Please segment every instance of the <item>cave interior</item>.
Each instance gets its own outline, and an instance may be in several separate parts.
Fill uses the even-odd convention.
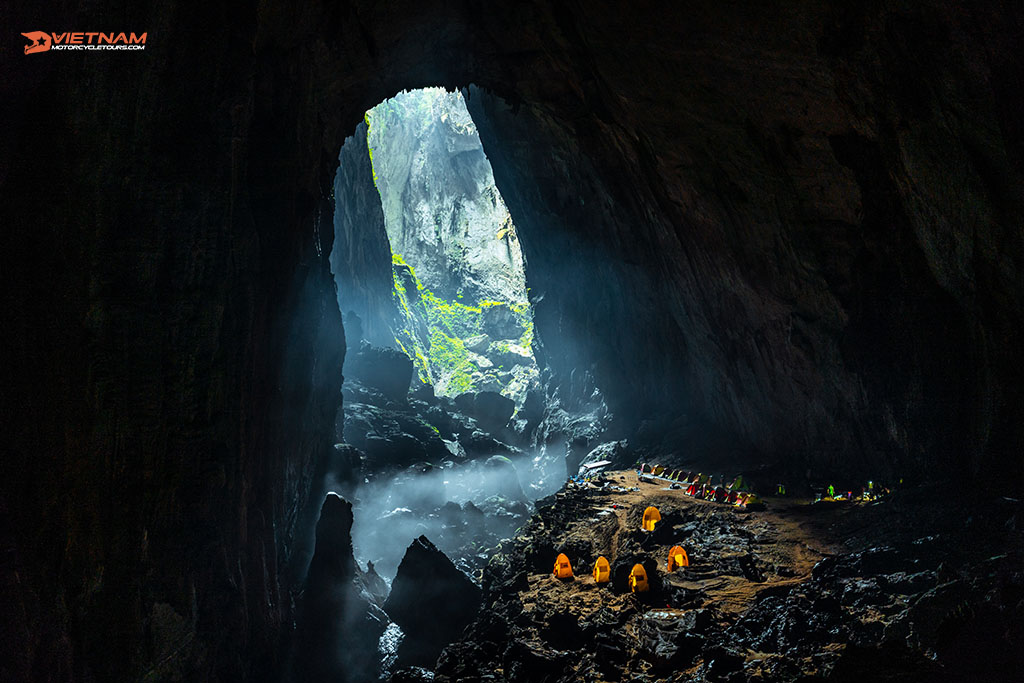
[[[147,32],[145,51],[3,53],[0,176],[5,320],[0,482],[0,681],[606,681],[1018,680],[1024,641],[1024,244],[1023,7],[995,0],[762,3],[323,1],[134,6],[103,0],[59,14],[27,6],[3,10],[6,23],[21,28],[100,25]],[[684,473],[751,481],[760,500],[746,509],[685,495]],[[403,110],[439,113],[428,128],[403,137]],[[664,572],[665,553],[679,542],[693,566]],[[824,494],[867,486],[887,493],[856,501]],[[588,577],[598,555],[611,561],[607,589]],[[645,566],[651,591],[631,593],[626,575]],[[559,552],[574,564],[572,582],[550,577]],[[591,482],[567,482],[586,464],[610,461]],[[640,531],[640,513],[653,503],[663,511],[654,530]],[[423,162],[442,149],[447,171]]]

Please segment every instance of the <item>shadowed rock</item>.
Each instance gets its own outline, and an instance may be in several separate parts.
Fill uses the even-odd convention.
[[[364,343],[355,354],[346,360],[345,369],[346,374],[379,391],[392,400],[402,400],[406,397],[413,374],[413,364],[407,355],[394,349],[379,347]]]
[[[420,536],[409,547],[400,565],[384,608],[387,613],[406,633],[399,649],[397,667],[416,665],[432,668],[443,647],[456,639],[474,618],[480,603],[480,589],[453,565],[451,561],[424,536]]]
[[[376,678],[378,664],[376,657],[377,643],[387,623],[387,616],[367,599],[369,595],[363,592],[363,578],[353,558],[350,532],[353,520],[351,504],[334,493],[328,494],[323,504],[316,532],[316,548],[310,567],[302,600],[296,634],[295,656],[292,669],[295,683],[317,683],[328,680],[346,683]]]

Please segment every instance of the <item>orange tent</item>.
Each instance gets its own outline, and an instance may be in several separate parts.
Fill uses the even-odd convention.
[[[607,583],[610,579],[610,565],[608,561],[604,556],[600,556],[594,565],[593,574],[595,583]]]
[[[635,564],[631,571],[628,580],[631,591],[635,593],[640,592],[647,592],[649,588],[648,580],[646,572],[644,568],[641,564]]]
[[[649,531],[653,531],[657,522],[661,520],[660,513],[656,507],[651,506],[646,508],[643,514],[642,529]]]
[[[668,558],[667,571],[672,573],[676,568],[689,566],[689,560],[686,551],[679,546],[674,546],[669,552]]]
[[[553,572],[555,577],[560,579],[573,577],[573,573],[569,559],[564,553],[558,555],[555,563]]]

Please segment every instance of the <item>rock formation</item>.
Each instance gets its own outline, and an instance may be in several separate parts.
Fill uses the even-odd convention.
[[[337,282],[337,299],[342,314],[348,316],[352,311],[360,321],[360,331],[355,333],[347,318],[344,326],[355,348],[362,338],[378,346],[391,346],[394,342],[393,325],[398,312],[392,297],[391,251],[386,239],[380,239],[385,223],[379,195],[373,181],[373,171],[367,145],[367,127],[365,121],[357,127],[353,136],[347,139],[342,147],[333,188],[335,197],[334,230],[334,246],[330,253],[330,266]]]
[[[416,364],[418,378],[440,395],[453,396],[466,391],[501,391],[521,406],[529,390],[538,388],[539,373],[532,349],[533,321],[527,298],[523,258],[514,225],[497,188],[477,132],[460,93],[430,88],[401,93],[368,111],[355,137],[348,138],[342,151],[334,195],[338,206],[335,223],[337,247],[342,253],[331,258],[337,270],[339,304],[358,318],[370,320],[364,334],[375,336],[377,344],[399,348]],[[392,278],[385,277],[384,254],[390,254]],[[346,319],[349,335],[361,336]]]
[[[526,293],[522,255],[513,223],[498,189],[473,122],[459,92],[450,93],[438,88],[399,93],[366,114],[370,125],[368,140],[390,248],[412,266],[425,286],[439,296],[451,300],[464,297],[467,301],[494,300],[525,303]],[[521,332],[499,338],[518,337]]]
[[[300,604],[290,679],[298,683],[312,683],[329,680],[358,682],[371,678],[377,666],[377,643],[389,620],[375,602],[380,593],[379,576],[370,572],[365,579],[354,562],[350,534],[353,520],[351,504],[334,494],[329,494],[323,504],[316,532],[316,549],[311,562]]]
[[[446,556],[422,535],[408,548],[392,585],[392,589],[384,608],[388,615],[403,629],[405,636],[399,649],[398,666],[417,665],[431,668],[444,646],[456,639],[474,618],[480,605],[480,590],[472,581],[458,570]]]

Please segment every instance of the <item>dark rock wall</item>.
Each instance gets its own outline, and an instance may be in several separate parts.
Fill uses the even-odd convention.
[[[513,148],[520,130],[496,112],[491,148],[508,158],[495,173],[504,194],[544,200],[519,227],[530,272],[557,300],[574,301],[550,284],[563,264],[543,252],[546,241],[612,262],[567,260],[563,288],[590,287],[593,312],[538,308],[537,334],[557,339],[588,325],[575,340],[620,403],[653,393],[771,457],[818,468],[897,465],[905,471],[997,473],[1000,486],[1020,484],[1022,263],[1021,8],[1007,3],[782,3],[496,3],[366,2],[293,4],[273,1],[126,6],[100,2],[50,15],[36,6],[0,9],[4,24],[25,31],[103,26],[150,32],[144,54],[23,54],[10,42],[2,55],[0,170],[4,380],[0,389],[4,455],[0,463],[0,588],[5,626],[0,676],[5,680],[245,679],[276,676],[292,610],[286,567],[316,514],[308,499],[332,436],[344,343],[327,260],[331,245],[330,188],[341,144],[368,108],[403,88],[475,84],[509,98],[553,158],[534,172],[554,180],[545,197],[523,175],[537,151]],[[627,225],[542,223],[543,213],[592,197]],[[560,187],[568,173],[590,168],[585,187]]]
[[[707,12],[682,7],[620,16],[553,10],[559,45],[567,45],[566,64],[531,66],[551,77],[540,86],[524,85],[506,102],[480,92],[468,102],[521,235],[546,361],[563,375],[590,364],[617,417],[635,425],[665,405],[686,416],[678,450],[752,451],[797,469],[930,476],[981,471],[1005,481],[1020,481],[1020,465],[1010,453],[1019,447],[1021,321],[1021,160],[1016,122],[1004,111],[1017,96],[1007,83],[1021,74],[1003,39],[986,35],[998,25],[1019,36],[1020,18],[998,10],[928,9],[883,2],[865,10],[719,7]]]
[[[282,638],[292,610],[286,574],[317,467],[331,447],[345,345],[327,258],[333,237],[327,192],[338,148],[322,158],[322,132],[302,125],[313,105],[312,73],[292,73],[285,54],[253,58],[258,17],[250,7],[209,4],[107,12],[96,2],[88,15],[3,11],[5,26],[115,25],[148,31],[150,44],[144,54],[24,54],[12,43],[3,56],[4,121],[2,238],[4,319],[3,444],[0,472],[3,524],[0,680],[241,680],[272,676],[282,660]]]
[[[330,256],[331,268],[337,280],[339,306],[344,316],[353,311],[360,319],[363,339],[380,346],[394,346],[393,324],[398,312],[392,297],[393,286],[391,250],[387,236],[380,196],[374,184],[373,170],[367,146],[367,128],[365,122],[359,124],[353,136],[347,139],[342,148],[334,186],[335,201],[334,246]],[[360,339],[349,339],[354,346]]]

